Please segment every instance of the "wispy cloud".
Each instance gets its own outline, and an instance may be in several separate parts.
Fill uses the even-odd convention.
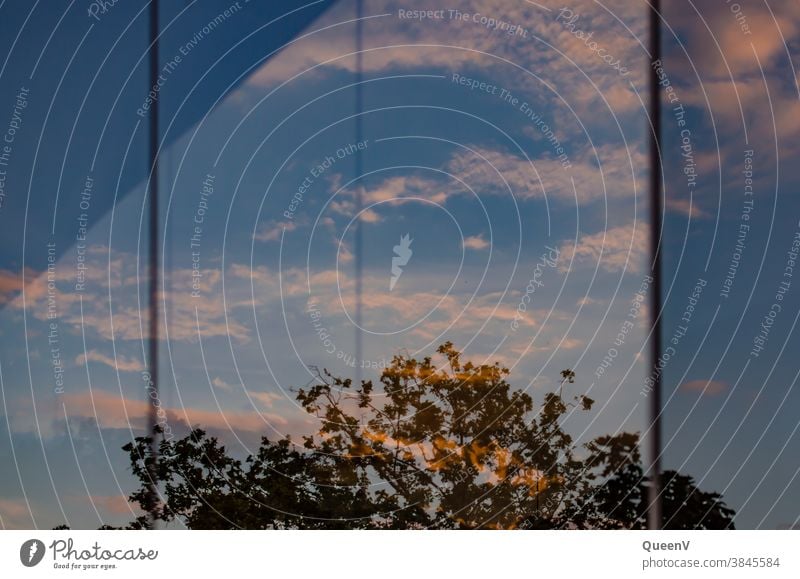
[[[223,380],[219,377],[215,377],[212,381],[212,385],[216,388],[229,392],[233,392],[235,389],[233,385]]]
[[[283,221],[273,221],[275,220],[266,222],[260,224],[256,232],[253,236],[254,240],[262,242],[271,242],[279,240],[284,231],[289,232],[296,230],[299,226],[298,222],[295,220]]]
[[[92,349],[83,354],[78,355],[74,362],[79,365],[84,365],[87,360],[97,362],[123,372],[139,372],[145,369],[140,361],[133,358],[129,358],[118,354],[116,360],[112,357],[103,354],[96,350]]]
[[[249,396],[259,402],[263,407],[268,408],[273,408],[275,403],[279,401],[283,398],[281,395],[273,393],[267,392],[255,392],[249,391],[248,394]]]
[[[533,158],[526,158],[520,154],[477,146],[473,147],[475,154],[466,151],[455,154],[446,166],[447,170],[459,175],[470,187],[486,192],[512,196],[521,199],[548,197],[567,202],[584,204],[608,199],[633,198],[634,193],[640,194],[643,184],[639,182],[638,168],[646,166],[644,154],[637,148],[627,148],[614,145],[605,145],[594,148],[586,146],[577,147],[570,159],[570,168],[565,168],[560,160],[548,152]]]
[[[64,404],[70,418],[90,418],[96,420],[100,428],[126,429],[131,428],[138,430],[146,425],[150,407],[146,401],[126,398],[101,390],[85,392],[64,395]],[[221,430],[238,430],[255,432],[266,431],[271,426],[285,427],[289,422],[285,417],[274,413],[236,411],[223,409],[214,410],[187,407],[185,408],[165,408],[168,424],[187,426],[199,426]]]
[[[723,381],[705,380],[691,380],[681,384],[680,390],[687,392],[692,392],[707,396],[711,396],[721,394],[729,389],[729,385]]]
[[[711,217],[708,213],[701,209],[696,200],[684,199],[680,199],[673,197],[667,197],[665,204],[665,208],[669,211],[695,219],[705,219]]]
[[[625,270],[635,272],[641,271],[645,265],[648,252],[648,237],[649,227],[645,222],[634,222],[627,225],[613,228],[593,234],[581,236],[576,244],[572,242],[566,242],[561,247],[561,257],[559,268],[565,272],[571,261],[575,265],[588,265],[592,268],[599,264],[600,268],[610,272]]]

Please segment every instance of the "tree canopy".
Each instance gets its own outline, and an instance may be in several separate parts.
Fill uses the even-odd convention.
[[[472,364],[449,341],[437,349],[443,363],[398,354],[375,385],[370,379],[357,384],[322,369],[315,383],[296,392],[296,399],[308,413],[320,419],[321,428],[300,441],[263,439],[256,453],[242,458],[233,457],[219,440],[198,427],[181,439],[168,440],[157,429],[158,458],[152,453],[153,436],[138,437],[124,447],[139,486],[128,499],[147,508],[128,528],[146,528],[154,521],[177,522],[193,529],[415,529],[573,529],[644,528],[649,483],[640,458],[638,433],[622,432],[578,444],[564,428],[568,412],[591,412],[594,401],[583,394],[564,399],[562,386],[576,382],[573,370],[562,370],[559,391],[546,393],[538,404],[531,395],[508,384],[509,370],[498,364]],[[662,506],[665,528],[708,529],[733,528],[733,512],[717,493],[701,491],[689,476],[671,471],[662,473]],[[152,472],[162,498],[155,505],[148,501]]]

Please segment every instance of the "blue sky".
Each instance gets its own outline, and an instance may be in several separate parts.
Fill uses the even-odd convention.
[[[446,9],[421,21],[401,15],[420,3],[368,2],[364,25],[362,174],[356,174],[354,15],[348,3],[315,3],[264,27],[281,13],[242,2],[210,30],[207,24],[233,5],[164,7],[161,62],[176,60],[160,91],[163,286],[161,401],[174,425],[202,423],[241,453],[253,449],[261,434],[298,436],[318,426],[295,405],[290,389],[312,381],[315,366],[350,376],[355,348],[354,230],[358,219],[363,233],[363,361],[367,378],[398,352],[427,355],[448,339],[475,360],[500,361],[512,370],[512,382],[540,399],[567,366],[577,371],[576,391],[599,401],[592,416],[570,416],[570,427],[581,440],[613,431],[647,429],[647,306],[629,312],[648,287],[646,20],[643,5],[627,2],[561,4],[481,1],[465,3],[461,19]],[[146,20],[137,8],[119,4],[97,21],[78,9],[62,15],[35,10],[5,64],[6,87],[31,87],[7,180],[0,254],[3,414],[0,461],[18,466],[0,473],[0,516],[5,527],[51,526],[67,520],[76,528],[132,518],[124,499],[132,484],[120,447],[144,427],[144,368],[145,240],[146,118],[135,113],[146,97]],[[665,343],[685,325],[665,369],[665,465],[693,474],[705,489],[724,490],[743,527],[793,525],[797,515],[795,362],[791,357],[798,288],[790,288],[761,355],[751,357],[752,339],[772,306],[799,219],[792,194],[798,180],[791,163],[798,91],[788,57],[800,31],[796,18],[780,3],[773,22],[755,6],[747,8],[754,31],[747,36],[726,10],[700,3],[720,46],[716,59],[710,34],[685,8],[668,8],[664,66],[687,114],[681,127],[665,104]],[[755,199],[739,267],[728,298],[719,297],[742,223],[744,151],[752,149]],[[48,315],[47,242],[58,247],[53,272],[63,392],[55,382]],[[413,253],[390,291],[393,248],[408,234]],[[681,131],[688,128],[698,184],[687,186]],[[689,323],[681,321],[698,280],[705,281]],[[19,31],[28,10],[17,5],[4,28]],[[81,212],[91,223],[84,253],[77,235]],[[3,90],[2,110],[13,111],[17,91]],[[85,288],[74,289],[80,261],[86,264]],[[600,50],[626,64],[624,72],[602,60]],[[87,176],[92,178],[90,203],[80,207]],[[361,187],[365,212],[355,215],[355,198]],[[786,34],[786,44],[774,41],[773,27]],[[592,48],[579,33],[594,32]]]

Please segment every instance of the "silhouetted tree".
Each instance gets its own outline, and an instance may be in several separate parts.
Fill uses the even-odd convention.
[[[579,446],[562,426],[569,411],[590,412],[594,401],[582,394],[565,401],[562,386],[574,383],[575,372],[563,370],[558,393],[546,393],[537,409],[530,394],[512,389],[507,380],[509,371],[498,364],[476,364],[461,361],[461,355],[448,341],[437,350],[445,362],[438,368],[429,356],[421,360],[397,355],[381,375],[379,389],[369,380],[355,386],[351,380],[320,371],[316,383],[297,392],[297,399],[305,410],[321,420],[322,427],[296,445],[288,438],[276,442],[263,438],[257,453],[240,461],[215,439],[199,428],[180,440],[161,439],[155,470],[162,500],[128,528],[147,528],[149,516],[163,522],[179,521],[190,528],[215,529],[242,528],[395,528],[505,528],[644,528],[648,479],[643,474],[636,433],[600,437]],[[664,518],[670,528],[732,528],[733,513],[718,494],[699,491],[691,477],[666,471],[663,498]],[[132,501],[146,506],[152,454],[149,437],[138,437],[124,447],[141,487],[130,495]]]

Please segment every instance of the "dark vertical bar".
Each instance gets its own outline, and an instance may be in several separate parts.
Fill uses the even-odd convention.
[[[151,460],[148,467],[149,478],[148,491],[148,510],[151,527],[155,526],[154,510],[157,504],[158,492],[156,480],[156,474],[158,451],[158,443],[155,431],[157,423],[157,408],[159,393],[158,381],[159,357],[158,279],[159,271],[158,246],[159,213],[158,158],[159,134],[159,104],[156,99],[150,111],[149,140],[150,171],[148,180],[149,202],[149,249],[148,253],[149,265],[149,348],[148,359],[150,382],[149,400],[150,404],[148,421],[149,433],[153,438],[151,445]],[[158,38],[159,32],[159,0],[150,0],[150,20],[149,89],[157,84],[159,72]]]
[[[356,188],[356,213],[357,217],[355,225],[355,293],[356,301],[355,322],[356,326],[355,331],[355,381],[358,386],[361,382],[362,374],[361,369],[363,357],[362,324],[362,283],[363,263],[361,211],[363,207],[362,185],[360,178],[363,172],[363,162],[361,150],[357,148],[355,155],[355,170],[358,181]],[[356,143],[361,143],[363,134],[363,121],[362,117],[363,103],[363,90],[362,86],[363,74],[363,22],[363,0],[357,0],[356,5],[357,16],[356,23],[356,70],[355,103],[356,114],[355,123]]]
[[[654,369],[661,355],[662,346],[661,327],[661,252],[662,216],[662,177],[660,147],[661,125],[661,106],[660,87],[655,67],[651,64],[660,60],[660,0],[650,0],[649,27],[651,65],[649,70],[650,88],[650,119],[652,130],[650,142],[651,192],[650,206],[652,271],[651,306],[651,358]],[[661,421],[661,402],[662,394],[661,373],[653,372],[653,386],[649,401],[649,408],[651,419],[649,442],[651,459],[650,472],[651,481],[648,494],[647,527],[652,530],[660,529],[662,524],[661,503],[661,450],[662,444]]]

